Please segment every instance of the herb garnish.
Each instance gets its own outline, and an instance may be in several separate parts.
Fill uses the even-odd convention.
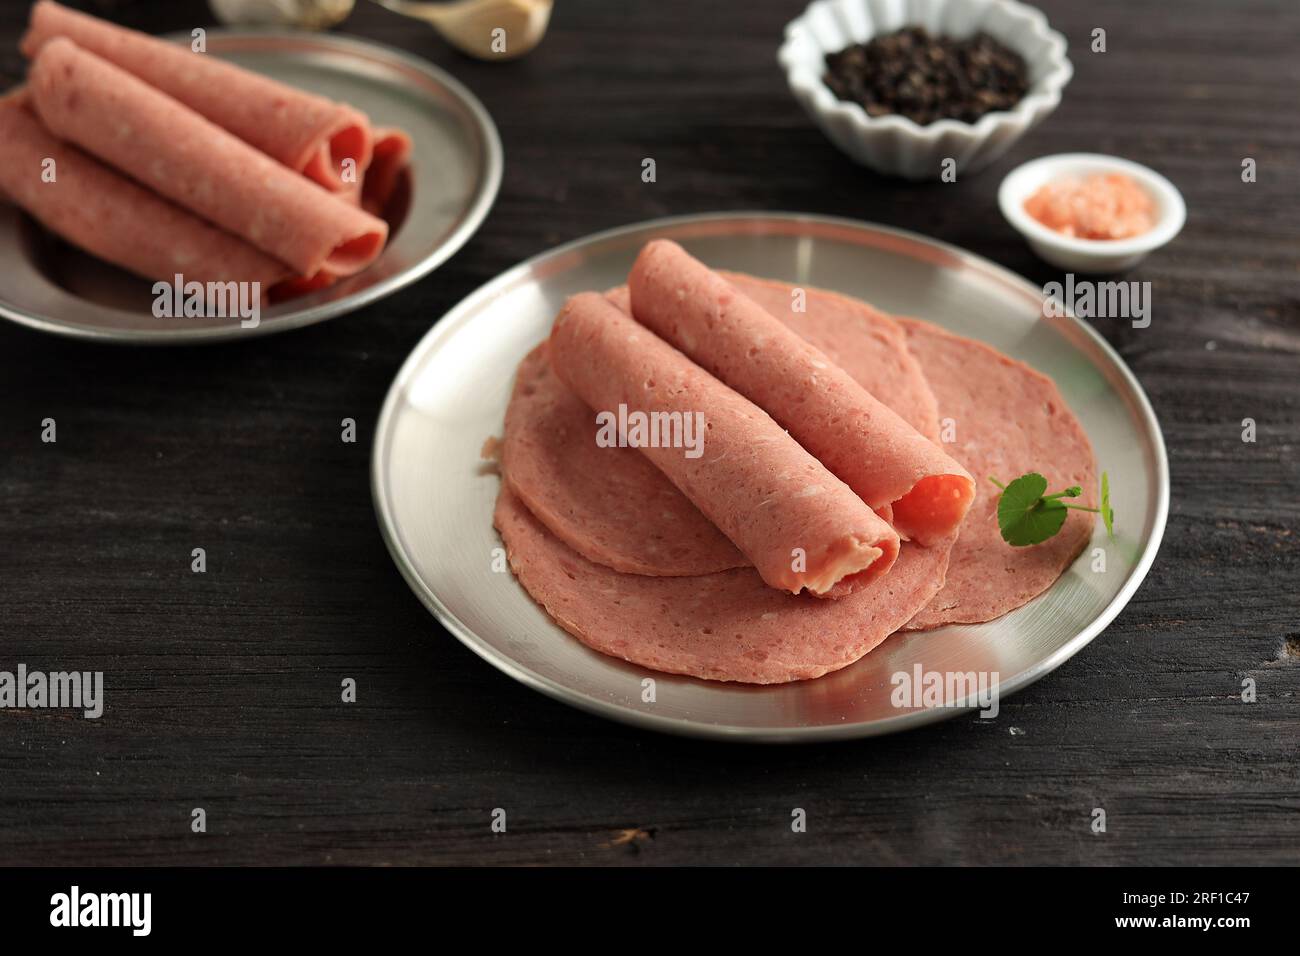
[[[1054,536],[1063,526],[1068,510],[1077,510],[1100,514],[1109,535],[1113,536],[1113,511],[1110,505],[1108,476],[1104,471],[1101,480],[1101,508],[1094,508],[1067,503],[1061,499],[1079,497],[1083,489],[1076,485],[1051,495],[1046,495],[1047,481],[1044,476],[1032,471],[1004,485],[995,478],[989,478],[1001,491],[997,512],[998,522],[1003,539],[1015,548],[1038,544]]]
[[[1100,512],[1109,537],[1113,537],[1114,533],[1113,525],[1114,517],[1113,510],[1110,503],[1110,494],[1108,474],[1103,472],[1101,478],[1101,499]]]

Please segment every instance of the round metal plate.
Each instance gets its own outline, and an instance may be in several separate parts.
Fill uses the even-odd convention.
[[[455,253],[480,226],[496,197],[502,174],[502,150],[496,129],[486,110],[464,86],[433,65],[382,45],[342,36],[300,33],[209,31],[208,53],[303,89],[346,102],[364,111],[376,126],[398,126],[413,137],[413,158],[406,182],[388,215],[392,236],[384,252],[373,266],[327,289],[264,309],[258,327],[242,329],[237,319],[203,318],[160,319],[153,316],[151,284],[106,264],[53,237],[13,206],[0,203],[0,316],[40,329],[76,337],[141,344],[199,343],[266,334],[316,323],[368,305],[418,280]]]
[[[705,737],[767,741],[800,741],[877,735],[936,721],[970,708],[895,708],[890,676],[901,671],[996,673],[1001,698],[1059,667],[1103,630],[1136,591],[1154,559],[1165,526],[1169,493],[1168,466],[1160,427],[1138,382],[1107,343],[1083,321],[1042,318],[1042,290],[986,260],[913,234],[846,220],[779,214],[720,214],[658,220],[581,239],[523,263],[477,290],[442,319],[415,348],[391,388],[379,420],[372,460],[372,486],[379,523],[395,561],[422,602],[468,647],[509,675],[551,696],[603,716],[658,730]],[[592,652],[555,625],[508,572],[494,571],[494,550],[502,547],[490,519],[500,480],[479,460],[484,439],[499,434],[516,364],[549,330],[553,317],[568,294],[622,283],[640,246],[655,237],[673,238],[711,266],[820,287],[859,297],[891,313],[920,317],[994,346],[1051,376],[1084,426],[1110,479],[1117,522],[1115,539],[1108,542],[1099,522],[1095,545],[1107,548],[1108,568],[1096,574],[1087,550],[1048,592],[1019,610],[987,624],[896,634],[858,663],[817,680],[765,687],[709,682],[654,672]],[[643,678],[656,678],[655,702],[642,701]]]

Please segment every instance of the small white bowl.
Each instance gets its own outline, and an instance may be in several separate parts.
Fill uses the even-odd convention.
[[[940,179],[945,159],[953,158],[958,173],[974,173],[997,159],[1023,135],[1055,109],[1073,72],[1064,37],[1049,28],[1045,15],[1033,8],[1010,0],[818,0],[786,27],[786,39],[777,55],[795,97],[833,143],[858,162],[877,171],[913,180]],[[932,34],[961,38],[983,31],[1025,58],[1031,86],[1023,99],[1012,110],[988,113],[972,124],[946,118],[924,126],[900,115],[869,116],[859,104],[839,100],[824,82],[826,55],[908,26],[923,26]]]
[[[1147,167],[1121,158],[1100,154],[1068,153],[1042,157],[1019,166],[1006,176],[999,187],[998,204],[1006,220],[1022,234],[1036,254],[1049,263],[1067,271],[1095,273],[1119,272],[1133,267],[1151,251],[1166,244],[1178,234],[1185,222],[1186,208],[1181,194],[1169,180]],[[1156,207],[1154,227],[1146,233],[1126,239],[1100,240],[1064,236],[1035,219],[1024,209],[1024,202],[1041,186],[1053,180],[1106,173],[1122,173],[1134,179],[1151,197]]]

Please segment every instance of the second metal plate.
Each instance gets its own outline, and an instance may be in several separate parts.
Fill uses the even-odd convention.
[[[307,33],[238,33],[209,31],[207,52],[291,85],[354,105],[367,114],[375,126],[397,126],[412,136],[413,155],[402,203],[389,212],[391,238],[380,258],[371,267],[327,289],[267,308],[256,328],[241,328],[236,318],[156,318],[151,311],[151,285],[55,239],[14,206],[0,202],[0,316],[43,330],[83,338],[142,344],[187,344],[247,337],[309,325],[363,307],[414,282],[445,261],[466,242],[484,220],[497,194],[502,174],[502,149],[493,121],[476,98],[457,81],[433,65],[393,49],[355,38]]]

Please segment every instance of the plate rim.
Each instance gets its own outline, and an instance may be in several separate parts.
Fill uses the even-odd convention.
[[[442,86],[465,108],[484,143],[484,175],[460,224],[427,256],[367,288],[338,299],[277,316],[253,328],[231,327],[162,330],[90,328],[75,326],[13,306],[0,299],[0,316],[25,327],[71,339],[118,345],[181,346],[236,341],[299,329],[356,311],[419,281],[458,252],[479,230],[495,203],[503,179],[504,155],[498,128],[485,106],[463,83],[435,63],[389,45],[358,36],[277,29],[254,30],[206,29],[207,41],[279,40],[316,44],[315,50],[380,56],[384,61],[418,71]],[[190,35],[172,33],[157,38],[189,42]]]
[[[876,737],[937,723],[979,709],[976,705],[920,709],[877,721],[797,727],[756,727],[695,722],[684,718],[667,717],[590,697],[534,672],[491,646],[457,618],[422,580],[398,542],[397,531],[383,479],[382,464],[397,407],[418,363],[462,326],[482,304],[543,264],[595,244],[633,234],[701,224],[777,221],[792,225],[822,225],[899,238],[933,248],[997,280],[1041,294],[1041,290],[1021,276],[987,258],[908,230],[852,218],[783,211],[743,211],[689,214],[655,218],[595,232],[547,249],[511,267],[466,295],[432,325],[407,356],[389,388],[376,423],[371,456],[372,502],[383,541],[404,580],[437,621],[471,651],[520,683],[580,710],[636,727],[689,738],[756,743],[803,743]],[[1082,331],[1106,355],[1132,392],[1142,425],[1152,435],[1155,464],[1155,510],[1151,533],[1120,590],[1078,634],[1024,672],[997,685],[999,699],[1008,697],[1057,669],[1100,635],[1127,605],[1146,578],[1162,543],[1167,522],[1171,485],[1167,451],[1159,420],[1139,380],[1114,348],[1091,326],[1068,310],[1063,319]]]

